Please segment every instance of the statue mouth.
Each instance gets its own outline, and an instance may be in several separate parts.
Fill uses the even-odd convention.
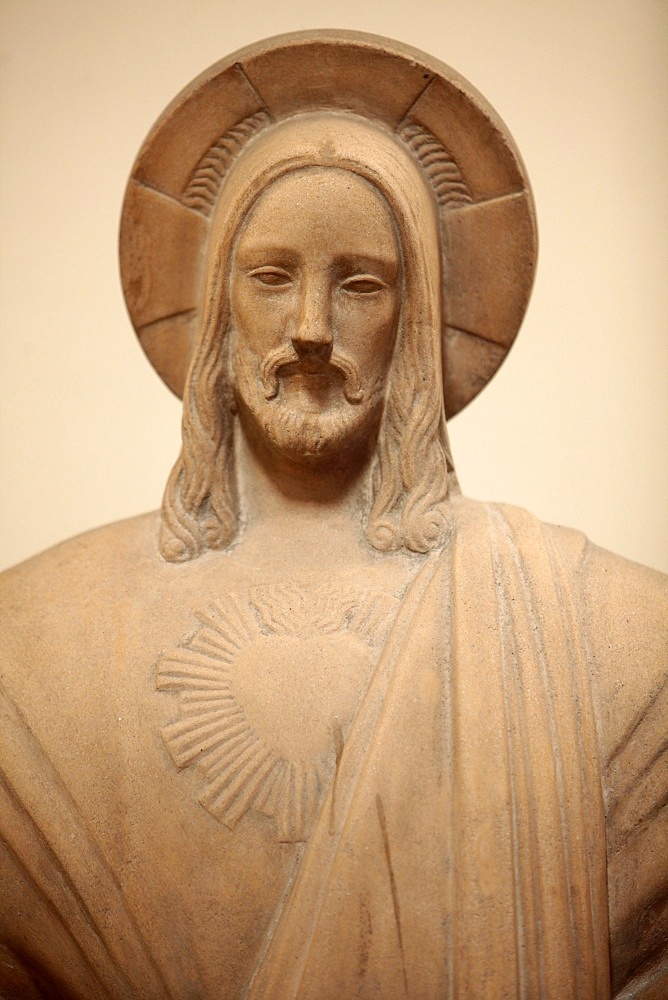
[[[266,399],[271,399],[277,397],[281,384],[287,384],[320,393],[342,390],[346,400],[352,405],[360,403],[364,397],[364,392],[361,374],[357,365],[352,359],[336,351],[326,358],[319,356],[295,356],[294,350],[289,352],[280,350],[267,357],[261,366],[260,375]]]
[[[328,407],[342,402],[341,393],[345,381],[341,372],[327,364],[294,362],[281,367],[277,374],[277,381],[290,398],[297,397],[306,409]]]
[[[340,369],[329,364],[317,361],[299,361],[280,366],[277,375],[279,382],[290,378],[293,382],[299,382],[307,386],[320,387],[341,384],[345,379]]]

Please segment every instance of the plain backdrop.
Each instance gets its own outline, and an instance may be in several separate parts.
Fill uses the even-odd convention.
[[[117,228],[125,182],[144,134],[168,102],[189,80],[221,56],[264,36],[311,27],[347,27],[397,38],[432,53],[459,70],[489,99],[510,127],[527,165],[537,204],[541,249],[536,287],[522,331],[504,366],[481,396],[450,425],[453,447],[463,489],[472,496],[521,504],[548,521],[579,527],[598,543],[642,562],[668,570],[668,452],[668,346],[666,338],[668,233],[668,7],[663,0],[381,0],[316,2],[304,0],[3,0],[0,8],[1,264],[0,279],[0,453],[2,484],[0,567],[9,565],[75,533],[156,507],[179,446],[180,407],[143,358],[125,312],[117,270]]]

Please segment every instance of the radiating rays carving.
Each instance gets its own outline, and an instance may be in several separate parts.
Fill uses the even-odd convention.
[[[178,718],[161,730],[165,746],[177,768],[195,767],[204,784],[198,801],[214,816],[232,830],[250,809],[274,821],[280,841],[305,840],[333,774],[337,756],[337,741],[346,736],[398,606],[395,598],[356,589],[345,591],[330,585],[314,588],[293,582],[282,585],[254,586],[246,594],[231,594],[195,614],[198,624],[194,633],[158,660],[156,684],[159,690],[178,693]]]

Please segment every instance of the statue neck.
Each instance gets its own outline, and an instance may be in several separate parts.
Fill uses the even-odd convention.
[[[347,453],[330,460],[292,460],[274,449],[236,421],[234,451],[245,539],[263,540],[265,548],[317,553],[332,543],[341,553],[342,558],[349,557],[349,550],[359,551],[361,545],[366,546],[362,529],[363,512],[368,504],[369,454]]]

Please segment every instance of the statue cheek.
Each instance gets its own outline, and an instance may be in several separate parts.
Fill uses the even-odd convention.
[[[360,315],[353,327],[351,340],[346,349],[355,356],[366,376],[378,375],[384,377],[390,364],[394,349],[397,325],[393,309],[380,306],[374,316]]]
[[[294,324],[294,311],[286,297],[270,296],[243,290],[232,299],[232,323],[240,342],[252,353],[263,357],[267,351],[276,347],[290,337],[290,330]]]
[[[356,344],[367,346],[375,352],[379,349],[383,350],[386,345],[391,349],[393,343],[398,311],[396,297],[387,290],[380,295],[354,297],[332,296],[331,315],[335,333],[349,341],[348,346]]]

